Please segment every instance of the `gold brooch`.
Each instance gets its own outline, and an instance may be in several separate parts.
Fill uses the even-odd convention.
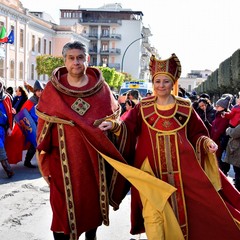
[[[81,98],[79,98],[72,104],[71,108],[80,115],[83,116],[87,111],[90,107],[90,104],[85,101]]]

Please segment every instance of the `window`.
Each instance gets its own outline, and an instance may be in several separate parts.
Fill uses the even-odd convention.
[[[19,79],[22,80],[23,80],[23,62],[20,62],[19,65]]]
[[[32,35],[32,52],[35,52],[35,35]]]
[[[51,55],[52,51],[52,43],[53,42],[49,41],[49,55]]]
[[[31,67],[31,79],[34,80],[34,73],[35,67],[34,69],[34,64],[32,64]]]
[[[108,58],[106,57],[102,57],[101,62],[102,62],[102,66],[107,67],[108,65]]]
[[[47,42],[45,38],[44,41],[44,49],[43,53],[46,54],[47,50]]]
[[[15,75],[14,73],[15,67],[15,65],[14,60],[11,60],[10,63],[10,78],[13,79],[14,79]]]
[[[105,52],[109,50],[109,43],[107,42],[102,42],[102,51],[103,51]]]
[[[24,30],[22,29],[20,29],[20,48],[23,48],[24,46]]]
[[[0,59],[0,77],[4,78],[4,59]]]
[[[41,38],[38,38],[38,53],[41,53]]]

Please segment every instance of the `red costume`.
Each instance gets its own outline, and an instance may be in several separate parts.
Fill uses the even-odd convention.
[[[55,71],[51,80],[46,86],[42,94],[37,107],[37,113],[39,117],[37,132],[38,132],[38,158],[39,168],[43,176],[51,176],[50,185],[50,198],[53,214],[51,230],[55,232],[64,232],[64,234],[71,234],[71,239],[77,240],[81,233],[100,226],[102,222],[107,226],[109,223],[108,214],[109,202],[116,210],[119,204],[128,191],[129,187],[125,179],[104,162],[103,158],[99,156],[96,149],[117,159],[125,163],[125,161],[109,138],[97,127],[104,119],[109,118],[115,119],[119,116],[120,110],[118,104],[115,99],[108,86],[103,79],[99,70],[92,68],[87,68],[88,84],[80,88],[70,86],[67,81],[67,69],[63,67]]]
[[[25,136],[17,123],[15,123],[13,129],[11,136],[7,136],[6,139],[6,149],[7,155],[9,160],[8,160],[10,164],[16,164],[21,161],[22,161],[22,155],[23,151],[28,149],[29,147],[29,142],[26,142],[26,140]],[[29,111],[33,106],[34,108],[34,103],[28,99],[24,104],[21,109],[21,110],[25,108]]]
[[[216,159],[209,159],[205,151],[208,133],[203,123],[192,108],[190,101],[176,97],[176,103],[173,108],[166,110],[161,110],[157,109],[156,101],[155,97],[143,99],[139,105],[135,106],[124,121],[127,127],[129,137],[137,139],[134,166],[140,170],[144,162],[148,161],[151,168],[148,172],[178,189],[168,200],[172,208],[180,226],[185,239],[192,240],[229,239],[234,240],[240,239],[240,195],[228,181],[223,174],[219,175]],[[136,234],[144,232],[144,221],[142,215],[142,204],[138,192],[133,186],[132,190],[131,217],[132,226],[131,233]],[[219,181],[215,178],[209,177],[210,173],[205,171],[209,163],[216,175],[221,177],[221,188],[219,191]]]

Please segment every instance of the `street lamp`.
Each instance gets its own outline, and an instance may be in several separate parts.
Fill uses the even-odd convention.
[[[141,34],[141,37],[136,39],[129,44],[125,50],[122,57],[121,66],[121,72],[123,72],[123,66],[125,55],[130,46],[135,43],[135,42],[140,40],[144,38],[144,36],[145,35]]]

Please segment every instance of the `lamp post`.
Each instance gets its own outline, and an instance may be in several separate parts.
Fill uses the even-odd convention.
[[[140,40],[144,38],[143,34],[142,33],[141,37],[136,39],[129,44],[125,50],[122,57],[121,66],[121,72],[123,72],[124,68],[123,67],[124,59],[127,51],[131,45]]]

